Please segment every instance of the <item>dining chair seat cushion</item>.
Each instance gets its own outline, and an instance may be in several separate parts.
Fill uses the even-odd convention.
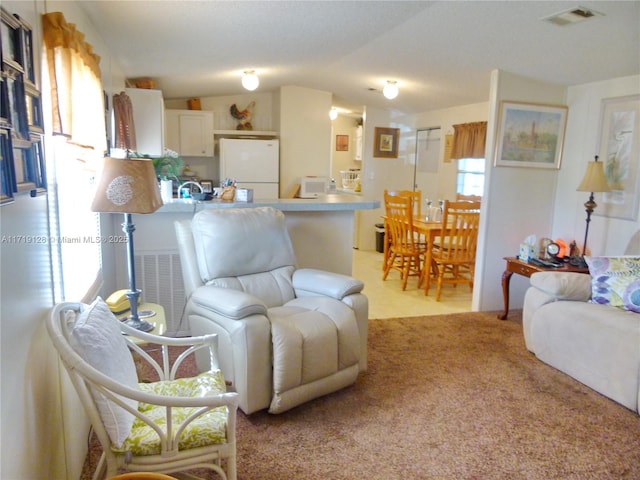
[[[141,392],[174,397],[204,397],[226,393],[226,388],[223,373],[219,370],[202,373],[195,377],[149,383],[139,383]],[[226,407],[218,407],[202,415],[187,425],[181,436],[179,446],[181,450],[191,449],[209,445],[225,443],[226,439],[227,416]],[[159,454],[161,450],[161,439],[152,427],[136,417],[130,433],[121,448],[112,448],[117,452],[125,452],[130,451],[135,455],[150,455]],[[165,433],[167,428],[167,407],[152,405],[141,402],[138,406],[138,411],[152,421]],[[171,409],[173,426],[179,425],[203,407],[175,407]]]
[[[102,299],[98,297],[91,305],[83,307],[78,316],[71,333],[70,341],[73,348],[89,365],[117,382],[134,389],[138,388],[138,378],[134,362],[121,331],[119,322]],[[134,422],[134,415],[109,400],[102,394],[92,389],[92,393],[102,420],[112,442],[117,445],[122,445],[129,434],[131,427]],[[126,403],[132,408],[137,408],[137,401],[129,398]]]

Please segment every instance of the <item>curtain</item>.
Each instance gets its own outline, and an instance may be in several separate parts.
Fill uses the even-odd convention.
[[[470,158],[485,158],[485,150],[487,122],[474,122],[465,124],[453,125],[454,131],[454,135],[451,156],[452,159]]]
[[[41,59],[42,101],[45,130],[48,191],[49,228],[51,239],[66,239],[52,242],[51,247],[55,301],[89,301],[95,296],[97,287],[102,285],[102,246],[99,214],[90,211],[89,206],[94,192],[93,179],[107,148],[104,97],[98,57],[84,40],[84,35],[76,30],[75,26],[66,22],[62,13],[54,12],[42,15],[43,45]]]
[[[135,127],[133,115],[133,107],[130,97],[124,92],[113,96],[114,121],[115,125],[115,148],[120,148],[129,151],[133,151],[137,150],[136,141]]]
[[[93,52],[93,48],[84,39],[84,35],[76,29],[75,25],[67,22],[61,12],[53,12],[42,15],[43,36],[46,71],[50,85],[52,101],[52,124],[53,134],[64,135],[68,142],[94,150],[101,158],[107,150],[104,99],[99,63],[100,57]]]

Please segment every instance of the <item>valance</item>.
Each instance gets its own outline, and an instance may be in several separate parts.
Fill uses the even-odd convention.
[[[99,65],[100,57],[93,52],[93,48],[85,40],[85,36],[75,28],[75,24],[67,23],[62,12],[53,12],[42,15],[43,37],[46,64],[43,68],[43,84],[51,89],[52,125],[53,134],[64,135],[71,143],[94,150],[101,155],[107,150],[104,107],[104,96]]]
[[[485,158],[485,151],[487,122],[475,122],[463,124],[453,125],[454,131],[454,135],[451,156],[452,159],[470,158]]]

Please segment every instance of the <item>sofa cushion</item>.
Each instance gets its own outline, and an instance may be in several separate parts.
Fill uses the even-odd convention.
[[[573,272],[566,272],[546,271],[544,272],[537,272],[531,275],[530,280],[530,284],[546,294],[552,296],[556,300],[588,301],[591,296],[591,284],[590,277],[584,274]]]
[[[640,257],[632,256],[620,256],[618,257],[584,257],[588,264],[592,282],[592,291],[591,302],[618,307],[635,312],[640,314]]]

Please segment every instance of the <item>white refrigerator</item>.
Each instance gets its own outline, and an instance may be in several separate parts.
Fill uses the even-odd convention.
[[[279,140],[275,139],[264,140],[260,139],[238,139],[222,138],[219,143],[220,161],[220,180],[231,179],[237,181],[237,187],[253,189],[253,199],[279,199]]]

